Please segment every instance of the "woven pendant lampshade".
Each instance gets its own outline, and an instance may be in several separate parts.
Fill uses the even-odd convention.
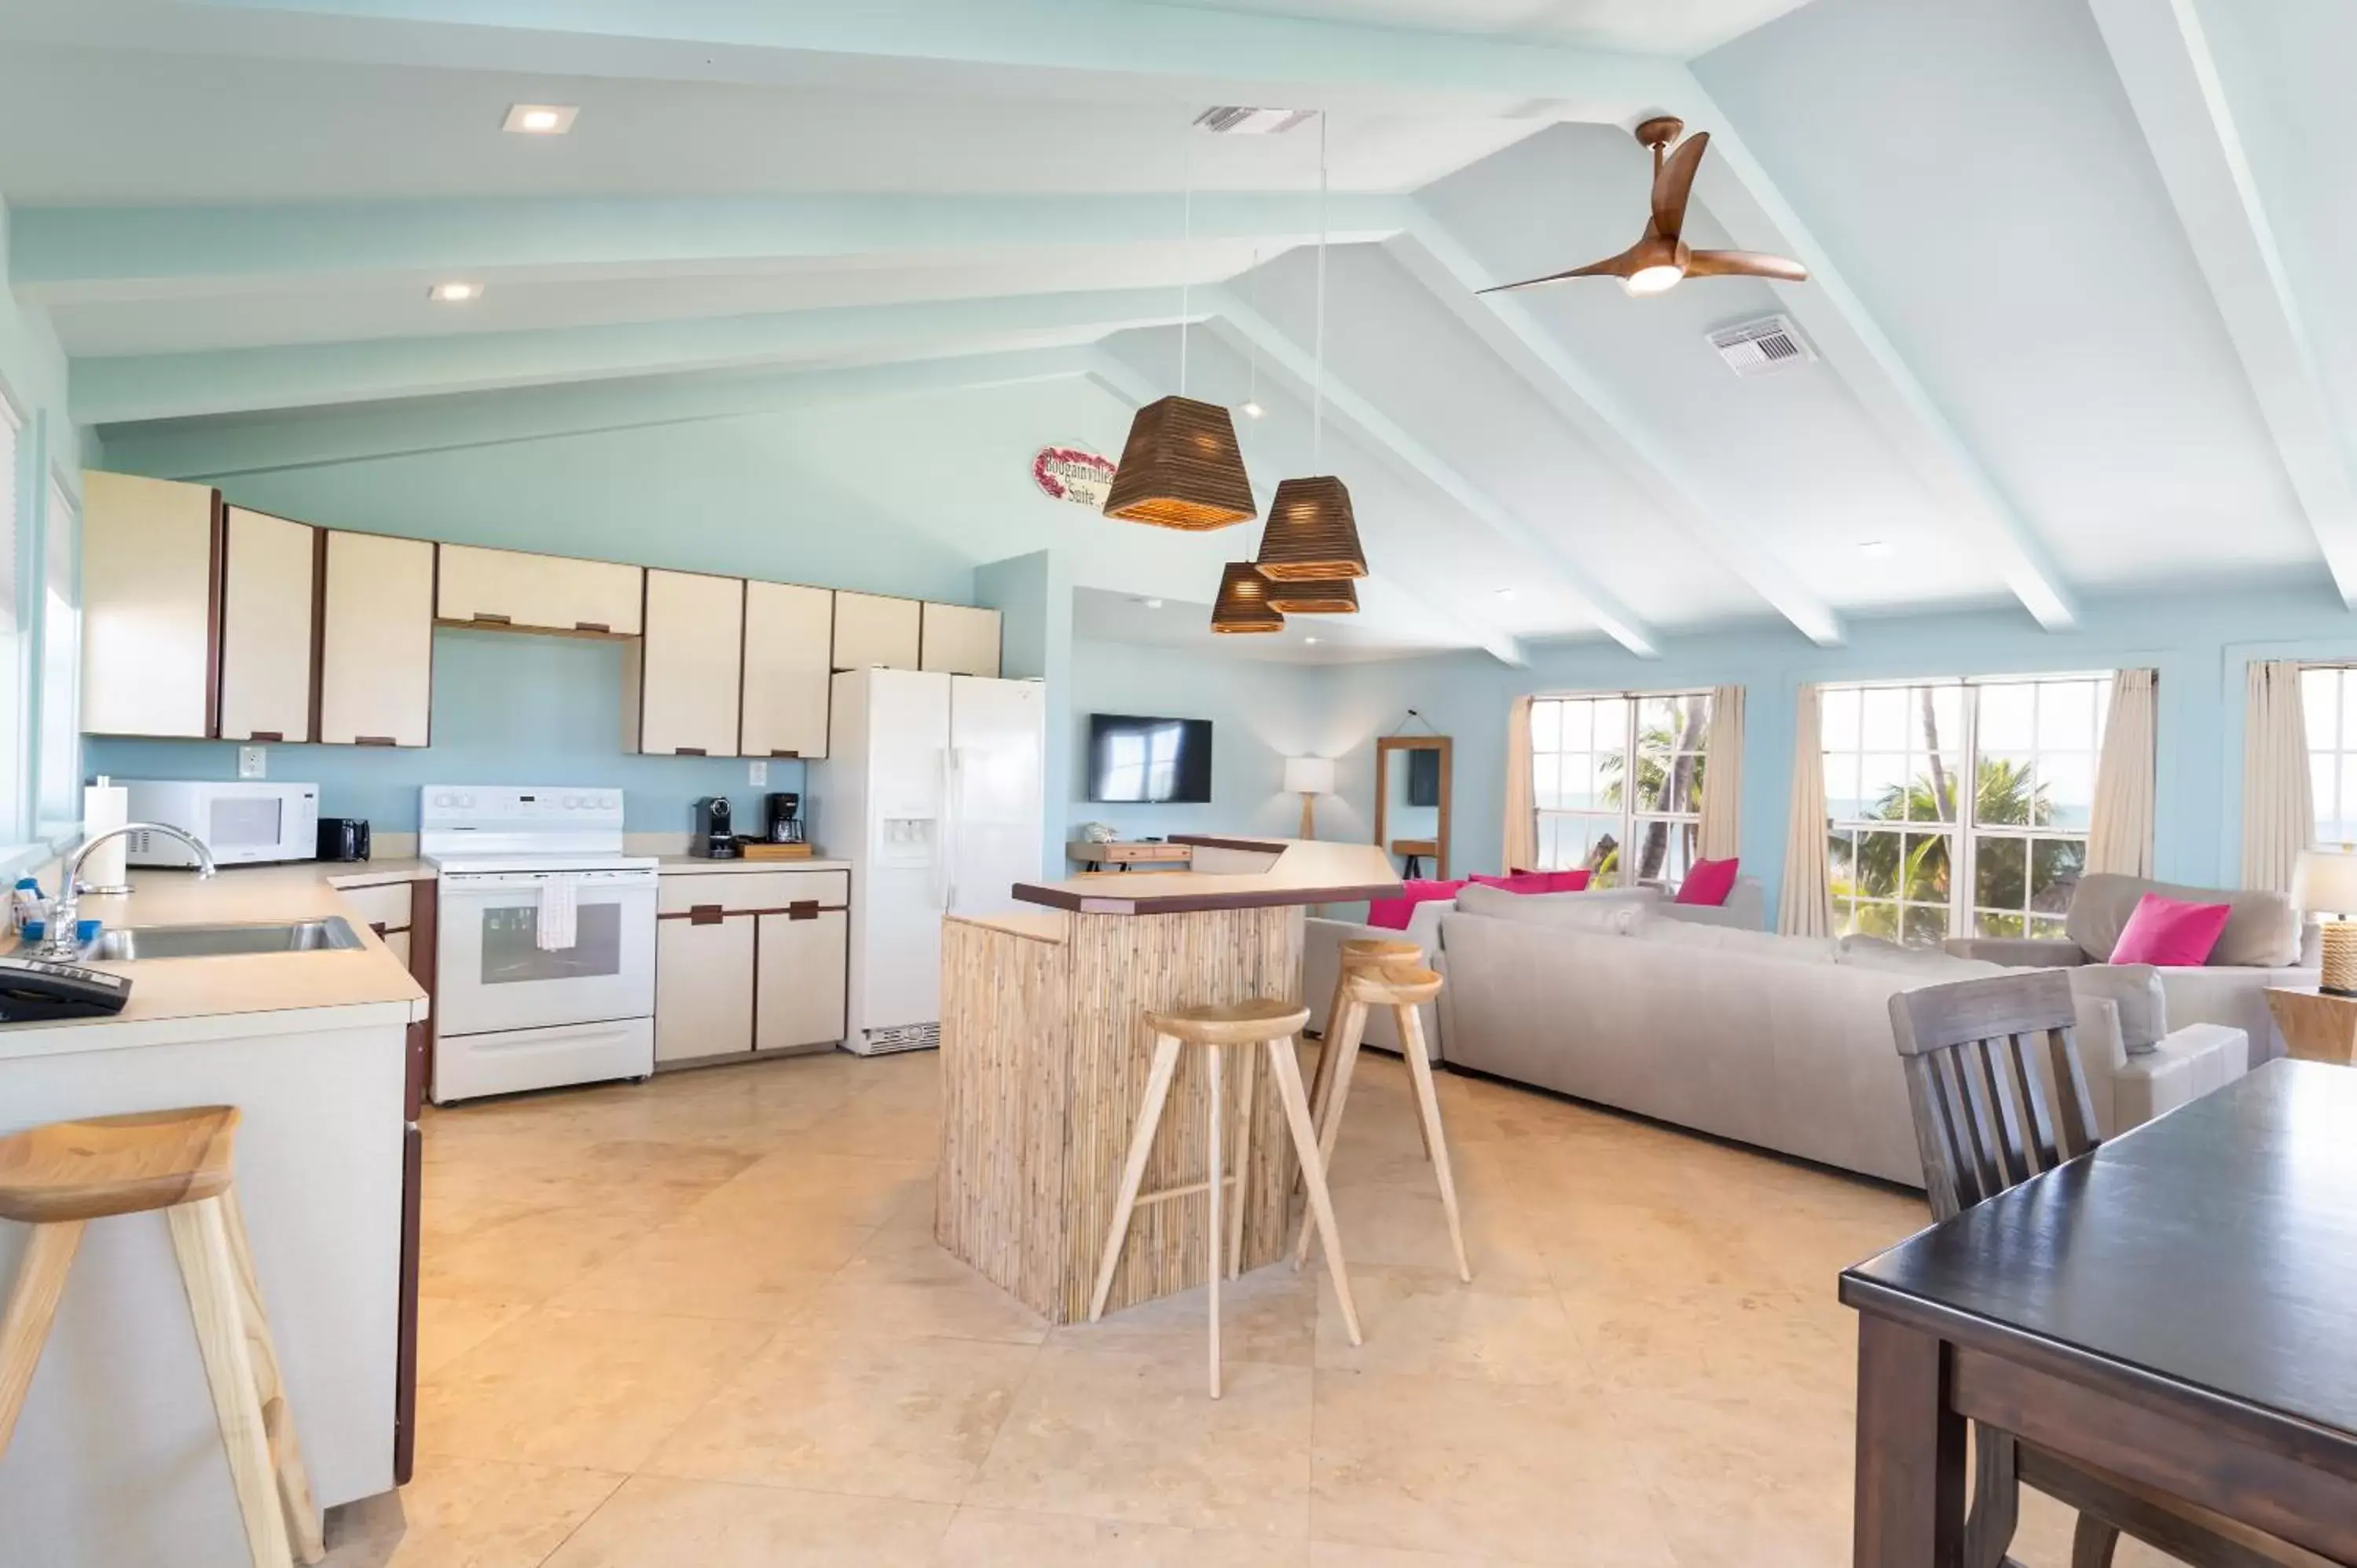
[[[1271,607],[1284,615],[1307,614],[1354,614],[1360,609],[1354,581],[1348,578],[1298,581],[1287,580],[1271,581],[1268,598]]]
[[[1281,481],[1272,500],[1256,564],[1269,579],[1288,582],[1359,578],[1369,574],[1348,490],[1337,477],[1321,476]]]
[[[1103,510],[1105,516],[1184,531],[1210,531],[1249,520],[1258,514],[1230,413],[1226,408],[1172,394],[1138,410]]]
[[[1269,602],[1271,585],[1250,563],[1231,563],[1225,567],[1211,619],[1211,631],[1225,634],[1276,632],[1284,629],[1284,618]]]

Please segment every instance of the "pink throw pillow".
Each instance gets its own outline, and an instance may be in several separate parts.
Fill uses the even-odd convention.
[[[1592,877],[1591,870],[1585,868],[1547,873],[1547,891],[1554,893],[1587,891]]]
[[[1551,886],[1552,874],[1520,871],[1515,871],[1503,877],[1475,874],[1469,879],[1474,884],[1501,889],[1515,895],[1539,894],[1554,890]]]
[[[1674,902],[1681,905],[1717,907],[1725,903],[1736,882],[1739,866],[1739,857],[1730,857],[1721,860],[1696,860],[1679,887]]]
[[[2223,930],[2232,911],[2231,904],[2191,904],[2148,893],[2142,896],[2126,923],[2108,961],[2113,964],[2146,963],[2162,966],[2199,967],[2206,964]]]
[[[1370,902],[1368,924],[1378,929],[1405,929],[1410,922],[1416,904],[1427,901],[1452,900],[1466,883],[1462,881],[1442,881],[1417,879],[1404,883],[1404,896],[1398,898],[1374,900]]]

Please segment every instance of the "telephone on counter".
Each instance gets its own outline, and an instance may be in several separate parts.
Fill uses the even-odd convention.
[[[127,1002],[133,983],[126,977],[67,962],[17,956],[0,957],[0,1023],[40,1021],[102,1016],[121,1013]]]

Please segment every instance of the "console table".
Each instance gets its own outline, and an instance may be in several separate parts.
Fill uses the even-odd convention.
[[[1191,862],[1192,849],[1185,843],[1164,842],[1093,842],[1077,841],[1067,843],[1067,859],[1079,865],[1125,868],[1149,864],[1165,870],[1186,868]]]

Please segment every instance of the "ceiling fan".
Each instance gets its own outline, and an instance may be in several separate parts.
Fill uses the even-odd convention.
[[[1753,252],[1693,250],[1680,238],[1693,183],[1708,143],[1708,133],[1698,133],[1668,151],[1683,132],[1684,123],[1673,115],[1650,118],[1634,128],[1637,141],[1652,150],[1655,172],[1651,197],[1651,211],[1642,238],[1635,245],[1615,256],[1567,271],[1477,291],[1485,294],[1587,276],[1616,276],[1632,296],[1664,293],[1687,276],[1743,275],[1795,283],[1807,281],[1807,269],[1789,259]]]

